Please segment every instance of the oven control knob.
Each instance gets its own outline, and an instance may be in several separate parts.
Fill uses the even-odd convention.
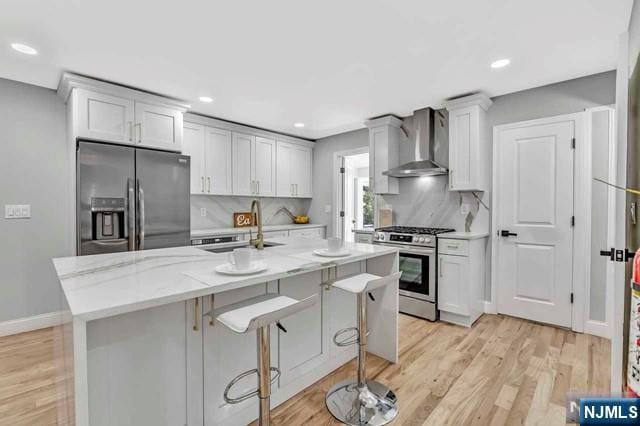
[[[425,242],[425,238],[423,237],[419,237],[418,240],[419,243],[423,243]]]
[[[380,233],[377,235],[377,239],[381,241],[384,241],[385,237],[384,234]]]
[[[432,240],[430,239],[432,238],[426,237],[425,239],[425,243],[431,243]]]

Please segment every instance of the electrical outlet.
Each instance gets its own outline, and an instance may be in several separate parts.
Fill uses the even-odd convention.
[[[465,215],[469,214],[470,209],[469,204],[465,203],[464,203],[460,205],[460,213],[461,215]]]
[[[31,217],[31,205],[5,205],[5,219],[27,219]]]
[[[330,213],[332,208],[333,207],[329,204],[326,204],[324,210],[325,213]]]
[[[206,217],[206,212],[207,214],[206,208],[201,208],[200,211],[201,217]]]

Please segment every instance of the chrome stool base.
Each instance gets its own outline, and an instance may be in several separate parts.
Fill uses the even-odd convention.
[[[395,393],[386,386],[373,380],[366,380],[366,387],[358,390],[358,382],[354,379],[348,379],[333,386],[327,394],[326,399],[327,408],[336,419],[345,424],[354,426],[369,425],[373,426],[384,425],[394,420],[398,413],[398,402]]]

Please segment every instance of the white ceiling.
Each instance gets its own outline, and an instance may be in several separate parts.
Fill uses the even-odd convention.
[[[311,2],[297,0],[191,1],[121,0],[3,0],[0,18],[0,76],[56,89],[61,70],[68,70],[187,100],[197,112],[301,136],[317,138],[361,127],[364,119],[388,113],[404,116],[421,107],[440,105],[445,97],[480,89],[493,96],[609,70],[616,67],[618,34],[626,30],[633,0],[546,0],[524,1],[502,0],[327,0]],[[19,54],[8,47],[11,42],[21,42],[37,48],[41,54],[33,57]],[[512,66],[493,71],[488,63],[504,56],[512,59]],[[197,100],[202,94],[216,98],[212,104],[203,104]],[[304,129],[293,128],[294,121],[307,123]]]

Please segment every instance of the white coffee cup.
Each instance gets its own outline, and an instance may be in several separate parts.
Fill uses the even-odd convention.
[[[237,270],[245,270],[249,268],[251,263],[251,250],[247,248],[240,248],[232,250],[234,251],[228,254],[228,258],[230,263],[234,265]]]
[[[331,237],[327,239],[328,247],[328,251],[331,252],[339,252],[342,247],[343,243],[341,238],[335,237]]]

